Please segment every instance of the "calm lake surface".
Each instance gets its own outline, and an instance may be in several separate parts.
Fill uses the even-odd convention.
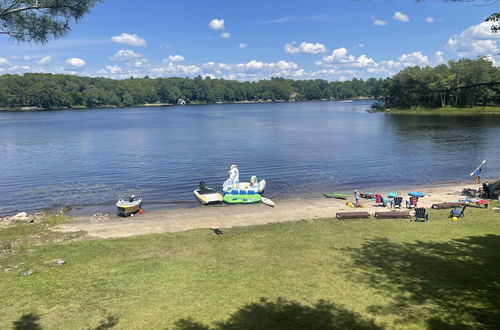
[[[390,187],[471,179],[469,174],[483,158],[488,160],[482,174],[488,178],[500,175],[500,116],[475,117],[403,116],[366,113],[371,101],[327,102],[243,104],[59,111],[14,113],[0,112],[0,215],[21,211],[31,211],[58,206],[82,206],[81,212],[113,212],[117,198],[133,193],[146,199],[145,209],[198,205],[191,193],[202,179],[210,186],[220,189],[231,164],[238,164],[241,182],[253,175],[267,180],[266,196],[279,199],[289,196],[316,196],[323,192],[351,192],[356,188]]]

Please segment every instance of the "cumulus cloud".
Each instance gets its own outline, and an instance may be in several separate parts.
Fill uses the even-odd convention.
[[[119,66],[116,65],[112,66],[108,65],[104,68],[98,71],[99,74],[107,75],[107,76],[111,75],[115,75],[122,72],[122,68]]]
[[[53,57],[49,55],[50,56],[45,56],[38,60],[38,64],[43,65],[45,65],[53,61],[54,59]]]
[[[9,65],[10,63],[6,58],[0,57],[0,66],[2,66]]]
[[[170,55],[165,59],[162,61],[167,62],[184,62],[185,60],[185,58],[181,55]]]
[[[309,54],[316,54],[325,53],[327,50],[324,44],[318,43],[314,43],[302,42],[297,46],[296,47],[296,42],[291,42],[293,43],[289,43],[285,44],[284,49],[286,53],[291,54],[296,54],[300,53]]]
[[[434,18],[430,16],[426,18],[425,17],[425,21],[429,23],[433,23],[434,22]]]
[[[224,32],[219,35],[223,38],[227,39],[230,38],[231,34],[228,32]]]
[[[403,13],[398,11],[399,12],[395,12],[393,19],[401,22],[405,22],[405,23],[409,21],[409,16]]]
[[[247,44],[245,43],[241,43],[237,46],[241,49],[243,49],[247,48]]]
[[[142,38],[136,34],[133,34],[123,33],[120,35],[111,37],[111,41],[117,43],[140,47],[146,47],[147,45],[146,41]]]
[[[424,55],[419,51],[416,52],[411,53],[407,54],[404,54],[399,57],[399,61],[405,66],[423,66],[431,64],[427,56]]]
[[[437,51],[434,56],[435,62],[437,64],[442,64],[446,61],[444,61],[443,52],[441,51]]]
[[[110,56],[110,60],[115,61],[129,61],[145,57],[142,54],[134,52],[135,51],[124,49],[117,51],[111,58]]]
[[[78,58],[70,58],[66,59],[65,63],[76,68],[80,68],[84,66],[85,66],[86,62],[85,60]]]
[[[348,54],[348,50],[343,47],[334,50],[331,55],[325,56],[322,59],[315,62],[316,65],[328,66],[337,65],[342,65],[352,67],[362,68],[363,67],[376,66],[377,64],[373,59],[364,54],[356,58],[355,56]]]
[[[382,20],[378,19],[376,19],[373,21],[373,25],[376,26],[386,26],[388,24],[387,21]]]
[[[486,55],[495,54],[500,52],[500,33],[492,33],[491,26],[496,23],[489,21],[487,22],[483,22],[479,24],[471,26],[462,32],[451,37],[448,41],[446,47],[460,56],[467,56]]]
[[[208,26],[209,24],[210,29],[217,30],[224,30],[225,28],[224,23],[224,19],[213,19],[209,22]]]

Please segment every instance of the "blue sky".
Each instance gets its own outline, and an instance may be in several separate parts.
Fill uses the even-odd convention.
[[[0,36],[0,73],[46,72],[108,77],[120,79],[131,77],[206,76],[229,79],[255,80],[278,76],[297,79],[320,78],[330,80],[391,76],[406,66],[419,65],[436,65],[451,59],[466,57],[487,56],[499,66],[500,34],[491,34],[489,24],[482,21],[499,7],[480,6],[481,2],[454,4],[433,0],[417,3],[411,0],[375,0],[369,1],[331,0],[243,1],[209,0],[159,1],[104,0],[79,22],[65,38],[40,46],[20,45]]]

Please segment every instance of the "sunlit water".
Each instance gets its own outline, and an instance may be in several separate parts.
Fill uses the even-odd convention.
[[[12,113],[0,112],[0,214],[35,210],[57,206],[82,206],[86,212],[111,212],[118,197],[133,194],[144,197],[146,209],[197,205],[192,193],[200,179],[219,189],[232,163],[238,164],[241,181],[255,175],[268,181],[266,196],[277,199],[292,196],[314,196],[327,191],[351,191],[355,188],[385,187],[464,180],[481,160],[487,159],[483,174],[492,178],[500,174],[500,117],[476,117],[402,116],[366,113],[371,101],[323,102],[189,106]]]

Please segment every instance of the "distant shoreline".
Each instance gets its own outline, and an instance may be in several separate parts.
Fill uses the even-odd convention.
[[[456,107],[434,108],[419,108],[397,109],[388,109],[381,112],[389,114],[404,115],[427,115],[450,116],[472,116],[495,115],[500,115],[500,106],[488,106],[486,107],[457,108]]]
[[[58,108],[45,108],[32,106],[28,107],[4,108],[0,108],[0,111],[7,112],[38,112],[49,111],[72,110],[107,109],[105,108],[130,108],[153,107],[177,107],[197,105],[234,104],[247,104],[270,103],[284,103],[307,102],[327,102],[334,101],[332,102],[359,101],[374,100],[376,99],[365,97],[358,97],[360,98],[338,99],[322,99],[300,100],[253,100],[218,102],[211,103],[195,102],[184,105],[168,103],[149,103],[126,106],[106,105],[102,105],[89,107],[83,106],[78,106]]]

